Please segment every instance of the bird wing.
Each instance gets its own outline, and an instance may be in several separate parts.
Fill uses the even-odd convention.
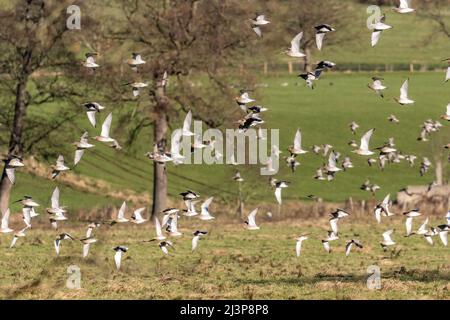
[[[373,48],[378,42],[380,38],[381,32],[382,31],[373,31],[371,35],[371,44]]]
[[[17,241],[18,237],[14,236],[13,235],[12,241],[10,245],[10,248],[13,248],[15,245]]]
[[[96,127],[96,116],[95,118],[96,111],[88,111],[86,112],[88,119],[94,128]]]
[[[333,218],[329,220],[331,228],[334,234],[338,234],[338,224],[337,224],[339,219],[337,218]]]
[[[381,210],[383,209],[379,208],[376,208],[374,212],[375,214],[376,221],[379,223],[381,223]]]
[[[400,99],[408,99],[408,91],[409,83],[409,79],[406,79],[400,89]]]
[[[191,131],[190,130],[192,119],[192,113],[190,110],[187,114],[183,123],[183,131],[187,132]]]
[[[426,229],[426,227],[428,223],[429,219],[427,217],[426,219],[423,223],[419,228],[418,231],[424,232]]]
[[[315,38],[316,39],[316,43],[318,50],[321,50],[323,39],[325,35],[325,33],[316,33]]]
[[[298,240],[297,239],[296,246],[296,256],[299,257],[301,253],[301,251],[302,241]]]
[[[347,243],[346,246],[346,251],[345,255],[348,256],[350,253],[353,243],[353,241],[352,243],[351,241]]]
[[[445,81],[448,81],[450,78],[450,67],[448,67],[446,73]]]
[[[83,258],[84,258],[88,255],[89,251],[90,244],[84,244],[83,247]]]
[[[214,198],[215,197],[211,197],[209,198],[202,203],[201,208],[201,215],[209,215],[209,206]]]
[[[22,209],[24,222],[26,223],[26,225],[30,226],[31,224],[31,217],[30,210],[32,209],[28,208],[24,208]]]
[[[258,26],[254,26],[253,28],[252,26],[252,30],[260,37],[262,37],[262,33],[260,28]]]
[[[86,232],[86,238],[90,238],[92,234],[93,229],[92,227],[88,227],[87,231]]]
[[[58,239],[57,238],[54,242],[55,249],[57,257],[58,255],[59,257],[60,251],[60,247],[61,241]]]
[[[6,174],[12,185],[13,184],[15,183],[15,169],[13,168],[6,168],[6,170],[5,168]]]
[[[322,243],[325,249],[328,253],[330,252],[330,248],[329,243],[328,241],[322,241]]]
[[[390,242],[392,241],[391,236],[392,232],[393,234],[393,229],[391,229],[387,231],[382,234],[383,238],[386,242]]]
[[[121,206],[118,212],[117,218],[119,219],[123,219],[125,214],[126,208],[126,202],[124,201]]]
[[[292,39],[291,44],[291,50],[294,52],[300,52],[300,42],[303,36],[303,32],[300,32]]]
[[[75,151],[74,164],[75,165],[77,165],[81,159],[84,153],[84,149],[78,149]]]
[[[335,167],[336,167],[337,163],[336,165],[336,158],[334,152],[331,152],[328,159],[328,166],[332,168]]]
[[[102,125],[101,136],[104,137],[109,137],[110,133],[110,129],[112,120],[112,113],[110,113],[104,121]]]
[[[408,0],[400,0],[399,8],[401,9],[405,9],[410,7],[409,6]]]
[[[385,206],[388,206],[389,204],[390,194],[387,194],[383,200],[382,204]]]
[[[172,155],[179,155],[180,153],[180,146],[182,134],[182,130],[178,129],[173,132],[171,140],[171,149],[170,151]]]
[[[446,108],[446,115],[450,117],[450,103],[449,103]]]
[[[277,187],[276,189],[275,187],[275,196],[277,201],[280,205],[282,204],[281,191],[281,187]]]
[[[439,236],[441,240],[445,247],[446,246],[448,245],[448,231],[441,231],[440,233],[439,231]]]
[[[256,226],[256,222],[255,218],[258,211],[258,208],[255,209],[251,212],[249,213],[248,218],[247,216],[249,226]]]
[[[297,131],[295,135],[294,142],[294,149],[299,150],[301,150],[301,133],[300,129],[297,129]]]
[[[363,150],[368,151],[369,149],[369,143],[372,135],[374,131],[374,129],[371,129],[362,136],[361,140],[360,149]]]
[[[136,209],[133,213],[134,219],[137,220],[143,220],[143,218],[141,213],[145,210],[145,207],[141,207],[143,208]]]
[[[8,229],[9,227],[9,222],[10,210],[9,207],[3,215],[1,222],[1,229]]]
[[[409,236],[411,234],[412,230],[412,222],[413,218],[412,217],[408,217],[405,222],[406,230],[406,235]]]
[[[59,208],[59,202],[60,192],[58,187],[55,187],[55,188],[52,195],[51,200],[51,204],[52,208],[57,209]]]
[[[114,257],[115,262],[117,270],[121,269],[120,268],[121,262],[122,252],[121,250],[117,250]]]
[[[64,159],[63,155],[59,155],[56,162],[57,166],[63,166],[65,165],[64,160]]]
[[[156,232],[157,237],[161,237],[163,236],[161,226],[159,221],[157,217],[155,216],[154,220]]]
[[[425,235],[425,238],[427,242],[431,245],[433,245],[433,240],[431,236],[429,236]]]
[[[194,251],[197,247],[200,236],[196,235],[198,236],[194,236],[192,240],[192,251]]]

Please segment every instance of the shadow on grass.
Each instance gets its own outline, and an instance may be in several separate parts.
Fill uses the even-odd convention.
[[[314,276],[296,276],[279,278],[259,279],[236,279],[235,282],[239,284],[269,285],[296,284],[294,285],[315,284],[326,281],[349,283],[365,283],[370,275],[368,274],[327,274],[319,273]],[[410,270],[408,271],[401,267],[399,270],[381,273],[381,280],[391,279],[401,281],[415,281],[428,283],[438,281],[450,282],[450,272],[441,272],[438,270]]]

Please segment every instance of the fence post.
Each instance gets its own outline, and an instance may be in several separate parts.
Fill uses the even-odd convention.
[[[268,72],[268,63],[266,62],[264,62],[263,71],[263,72],[266,76]]]

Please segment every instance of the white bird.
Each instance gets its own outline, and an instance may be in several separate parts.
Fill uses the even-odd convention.
[[[128,251],[128,247],[122,246],[118,246],[112,249],[116,252],[114,256],[115,263],[117,270],[120,270],[122,257],[122,254]]]
[[[62,233],[57,236],[54,242],[54,244],[57,257],[58,256],[60,255],[60,251],[61,241],[66,240],[74,240],[74,239],[70,234],[66,233]]]
[[[194,136],[194,133],[190,131],[191,124],[192,120],[192,113],[193,112],[189,111],[186,116],[183,123],[182,134],[182,136]]]
[[[94,56],[98,55],[96,54],[98,53],[86,53],[85,55],[86,59],[83,63],[83,66],[87,68],[92,69],[94,72],[99,66],[95,61]]]
[[[177,237],[182,236],[182,234],[179,230],[178,232],[178,214],[175,213],[175,214],[170,215],[168,219],[165,224],[166,224],[166,232],[168,232],[170,237]]]
[[[447,68],[444,82],[446,82],[450,79],[450,58],[446,58],[448,59],[444,59],[443,61],[447,61],[447,62],[449,65]]]
[[[349,216],[349,213],[341,209],[337,209],[337,210],[331,213],[331,217],[329,220],[332,231],[335,235],[338,235],[338,221],[343,218]]]
[[[145,210],[147,208],[143,207],[135,210],[134,211],[131,217],[131,222],[137,224],[141,224],[147,221],[149,220],[142,217],[142,214]]]
[[[167,241],[168,240],[164,241],[161,241],[158,245],[159,247],[166,256],[169,255],[168,247],[174,248],[173,247],[173,243],[171,241]]]
[[[392,114],[388,117],[388,121],[392,122],[393,123],[398,123],[400,122],[397,117],[393,114]]]
[[[411,7],[411,0],[400,0],[400,2],[399,7],[395,7],[392,9],[398,13],[404,14],[405,13],[410,13],[416,10],[412,8]]]
[[[26,227],[15,233],[14,234],[14,235],[11,242],[10,247],[11,248],[15,247],[15,246],[17,242],[18,238],[23,237],[27,236],[26,235],[25,231],[29,229],[30,227],[31,226],[26,226]]]
[[[446,114],[441,116],[441,118],[445,120],[450,121],[450,103],[449,103],[446,108]]]
[[[394,244],[396,243],[392,240],[391,235],[394,231],[395,230],[391,229],[382,234],[383,240],[384,241],[380,242],[381,246],[382,246],[383,250],[386,250],[388,246],[396,245]]]
[[[166,238],[162,232],[161,224],[160,223],[157,217],[155,216],[153,220],[155,224],[156,236],[156,237],[152,239],[155,240],[161,241],[166,239]]]
[[[249,230],[256,230],[260,229],[260,227],[256,225],[256,220],[255,220],[257,212],[258,212],[258,208],[257,208],[252,211],[251,211],[247,217],[247,220],[245,221],[246,227]]]
[[[372,136],[375,130],[375,127],[364,134],[361,139],[359,149],[351,151],[360,155],[365,155],[365,156],[374,154],[375,153],[369,150],[369,143]]]
[[[192,251],[193,251],[197,248],[198,244],[198,242],[202,236],[208,234],[208,233],[209,232],[205,231],[196,230],[193,234],[194,236],[192,240]]]
[[[302,137],[301,130],[299,129],[297,129],[294,140],[294,145],[289,147],[288,150],[291,154],[299,155],[300,154],[304,154],[309,152],[303,149],[302,148]]]
[[[88,119],[94,128],[96,127],[96,113],[98,113],[102,110],[106,108],[105,107],[96,102],[90,102],[83,104],[87,111],[86,111]]]
[[[405,80],[400,89],[400,97],[398,98],[394,97],[394,100],[398,102],[401,105],[405,105],[412,104],[416,101],[410,99],[408,96],[409,80],[408,78],[407,80]]]
[[[14,231],[14,230],[9,228],[9,221],[10,213],[10,209],[8,208],[3,214],[1,222],[0,233],[9,233]]]
[[[63,155],[59,155],[56,161],[56,165],[52,166],[52,179],[55,179],[61,172],[66,171],[71,169],[65,165],[64,159]]]
[[[89,143],[88,140],[88,134],[86,131],[81,137],[79,142],[75,142],[74,144],[76,147],[75,155],[74,160],[74,165],[77,165],[81,159],[83,155],[85,150],[96,146],[94,145]]]
[[[102,125],[100,136],[96,136],[95,139],[101,142],[107,142],[107,143],[116,141],[112,138],[110,136],[110,131],[112,120],[112,113],[110,113],[105,119]]]
[[[83,238],[85,239],[80,239],[83,245],[83,255],[82,253],[83,258],[85,258],[87,257],[89,253],[90,245],[98,241],[96,239],[91,236],[92,237]]]
[[[378,223],[382,222],[381,221],[381,217],[382,215],[388,217],[394,215],[394,214],[389,211],[389,206],[390,200],[389,202],[390,196],[390,194],[387,194],[381,203],[377,205],[374,211],[375,217]]]
[[[183,159],[186,158],[180,154],[181,148],[181,141],[183,134],[183,130],[181,129],[177,129],[172,133],[171,142],[170,157],[172,158],[175,165],[183,163]]]
[[[383,78],[377,77],[372,77],[373,82],[370,84],[368,84],[368,87],[372,90],[376,92],[379,96],[383,98],[384,96],[382,92],[382,90],[386,89],[387,87],[382,84],[381,80],[383,80]]]
[[[23,161],[22,158],[15,156],[10,156],[9,160],[5,160],[5,171],[7,176],[11,183],[12,184],[16,183],[15,182],[15,170],[20,167],[24,167]]]
[[[320,50],[321,50],[323,41],[325,34],[331,32],[335,31],[335,29],[330,26],[326,24],[322,24],[314,27],[316,31],[316,36],[315,36],[317,48]]]
[[[126,62],[130,67],[133,71],[138,71],[138,66],[142,65],[146,63],[147,62],[143,60],[140,54],[136,53],[132,53],[132,56],[130,60],[129,58]]]
[[[126,208],[127,210],[126,202],[124,201],[121,206],[118,212],[117,217],[114,221],[114,222],[119,223],[125,223],[129,221],[125,216]]]
[[[144,88],[148,87],[148,84],[143,82],[134,82],[130,83],[126,83],[126,85],[130,85],[132,89],[133,96],[136,97],[140,95],[140,92],[142,88]]]
[[[353,244],[359,248],[363,248],[362,244],[357,240],[353,239],[350,239],[352,240],[347,241],[346,246],[346,250],[345,255],[348,256],[349,256],[351,249],[353,245]]]
[[[299,257],[300,257],[301,253],[302,242],[308,239],[308,235],[307,234],[303,234],[305,235],[302,235],[296,239],[296,256]]]
[[[447,246],[448,244],[448,233],[450,230],[450,226],[445,224],[444,225],[440,225],[436,227],[436,229],[439,234],[440,239],[444,246]]]
[[[427,226],[429,219],[430,218],[426,218],[422,225],[419,227],[416,233],[416,234],[420,235],[424,235],[428,233],[429,231],[428,229],[427,231]]]
[[[282,188],[287,188],[289,183],[290,182],[284,181],[278,181],[275,179],[271,178],[271,184],[275,189],[275,196],[278,203],[280,205],[282,204],[282,200],[281,196]]]
[[[256,17],[254,19],[250,19],[251,21],[253,31],[260,37],[262,37],[262,34],[260,26],[266,25],[270,23],[270,21],[266,20],[265,15],[256,15]]]
[[[250,98],[249,93],[243,90],[241,90],[239,96],[235,97],[235,100],[238,105],[243,111],[247,111],[247,107],[246,106],[247,104],[255,101],[254,99]]]
[[[300,32],[292,39],[290,48],[285,52],[288,56],[292,57],[297,58],[305,57],[306,55],[302,52],[300,50],[300,43],[303,36],[303,32]]]
[[[417,210],[419,209],[415,209],[407,212],[404,212],[403,214],[406,218],[405,224],[406,228],[406,236],[410,236],[412,233],[412,226],[413,218],[420,216],[422,214]]]
[[[214,197],[210,197],[201,204],[201,214],[200,212],[199,218],[202,220],[212,220],[216,218],[212,216],[209,211],[209,207]]]
[[[322,244],[325,250],[329,253],[331,253],[331,248],[329,244],[330,241],[334,241],[339,239],[339,237],[332,231],[328,231],[327,234],[327,238],[322,240]]]
[[[373,48],[378,42],[382,32],[383,31],[387,30],[392,28],[392,26],[385,24],[386,15],[384,14],[383,14],[378,21],[377,21],[370,27],[372,27],[371,44]]]
[[[337,163],[337,159],[338,160],[335,152],[334,151],[329,154],[328,161],[327,165],[325,167],[325,171],[328,173],[334,174],[335,173],[342,170],[342,169],[338,167]]]

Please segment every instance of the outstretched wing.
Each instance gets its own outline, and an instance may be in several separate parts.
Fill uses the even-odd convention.
[[[112,120],[112,113],[110,113],[104,121],[102,125],[101,136],[104,137],[109,137],[110,133],[110,129]]]
[[[373,48],[376,44],[377,44],[379,40],[381,35],[381,31],[373,31],[371,35],[371,44]]]
[[[409,79],[406,79],[400,89],[400,99],[408,99],[408,93],[409,83]]]
[[[315,40],[316,38],[316,43],[318,50],[321,50],[324,36],[325,36],[325,33],[316,33]]]
[[[87,111],[87,115],[88,119],[94,128],[96,127],[96,119],[95,114],[96,116],[96,111]]]
[[[375,129],[372,129],[365,133],[361,139],[360,149],[366,151],[370,150],[369,149],[369,143],[372,135]]]
[[[303,32],[300,32],[292,39],[291,44],[291,50],[294,52],[299,52],[300,50],[300,42],[303,36]]]

